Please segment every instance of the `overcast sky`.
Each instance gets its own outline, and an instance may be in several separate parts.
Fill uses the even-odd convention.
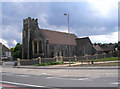
[[[86,0],[86,2],[2,2],[2,38],[0,38],[0,41],[9,47],[14,47],[17,42],[22,43],[22,39],[23,19],[27,18],[28,17],[34,18],[38,18],[39,27],[58,31],[67,32],[67,17],[63,15],[65,14],[63,13],[69,13],[70,17],[70,32],[76,34],[78,38],[79,37],[84,37],[89,36],[92,42],[95,43],[114,43],[118,41],[118,0]]]

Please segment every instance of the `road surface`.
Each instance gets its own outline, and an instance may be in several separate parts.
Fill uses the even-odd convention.
[[[31,89],[31,87],[38,87],[42,89],[51,89],[49,88],[56,89],[64,89],[61,87],[77,87],[79,89],[82,87],[112,87],[107,89],[118,89],[115,87],[118,87],[118,71],[117,67],[116,69],[91,69],[93,70],[87,69],[69,69],[70,70],[66,69],[28,69],[12,68],[13,67],[9,65],[5,67],[3,67],[2,78],[2,82],[1,86],[5,87],[3,89],[11,88],[12,89]],[[81,88],[81,89],[85,89],[83,88]],[[93,89],[95,88],[90,88]],[[105,88],[100,88],[103,89]],[[12,64],[11,62],[10,64]]]

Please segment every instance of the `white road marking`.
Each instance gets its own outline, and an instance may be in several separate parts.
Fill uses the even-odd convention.
[[[29,77],[29,75],[18,75],[16,76],[25,77]]]
[[[53,79],[58,79],[71,80],[86,80],[90,78],[83,78],[77,79],[69,78],[57,77],[45,77],[48,79],[55,78]]]
[[[77,79],[80,80],[86,80],[90,78],[80,78],[82,79]]]
[[[113,83],[109,83],[112,84],[116,85],[120,84],[120,82],[117,82]]]
[[[1,74],[12,76],[24,77],[29,77],[29,75],[17,74],[13,74],[7,73],[3,73]]]
[[[5,81],[0,81],[0,82],[5,83],[13,84],[18,85],[26,86],[33,87],[45,87],[45,86],[33,85],[29,84],[25,84],[13,82]]]
[[[48,73],[44,73],[42,74],[46,74]]]

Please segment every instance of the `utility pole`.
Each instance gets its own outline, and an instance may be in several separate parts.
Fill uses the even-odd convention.
[[[71,62],[70,55],[70,35],[69,22],[69,13],[67,14],[63,14],[67,16],[68,22],[68,52],[69,62],[69,66],[71,66]]]

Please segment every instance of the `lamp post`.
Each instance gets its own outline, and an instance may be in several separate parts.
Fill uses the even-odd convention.
[[[69,12],[67,15],[66,13],[63,15],[67,16],[68,24],[68,52],[69,62],[69,66],[71,66],[71,62],[70,55],[70,36],[69,23]]]

